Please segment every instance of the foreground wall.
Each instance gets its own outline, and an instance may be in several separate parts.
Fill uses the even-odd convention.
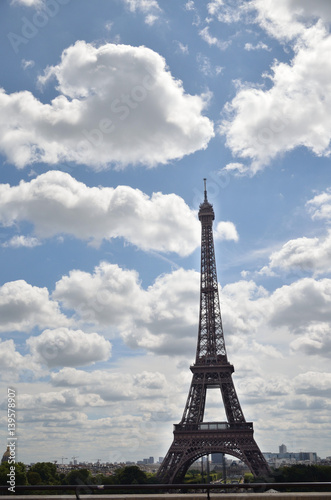
[[[331,500],[331,492],[324,493],[320,492],[305,493],[278,493],[271,491],[264,493],[224,493],[220,494],[214,493],[210,493],[210,500],[264,500],[262,499],[279,500]],[[88,495],[79,495],[80,500],[208,500],[207,493],[192,493],[182,494],[172,493],[170,494],[126,494],[120,495],[116,494]],[[25,499],[28,500],[53,500],[74,500],[78,497],[74,495],[47,495],[43,496],[37,495],[8,495],[0,496],[1,500]]]

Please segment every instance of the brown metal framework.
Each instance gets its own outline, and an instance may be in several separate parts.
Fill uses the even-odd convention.
[[[200,457],[212,453],[227,453],[245,462],[255,476],[269,474],[269,468],[253,436],[253,424],[245,420],[232,379],[234,367],[228,362],[223,332],[219,298],[213,237],[214,209],[207,199],[206,180],[205,180],[204,202],[200,205],[199,214],[199,219],[201,223],[201,268],[199,329],[195,364],[190,367],[193,374],[192,381],[182,419],[179,424],[174,426],[174,440],[157,474],[160,480],[165,483],[178,483],[182,481],[189,466]],[[203,422],[207,389],[216,387],[220,389],[227,418],[226,422]]]

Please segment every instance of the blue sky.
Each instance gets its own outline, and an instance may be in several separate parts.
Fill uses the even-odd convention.
[[[203,177],[207,178],[208,196],[215,209],[215,244],[222,313],[228,356],[235,369],[234,381],[246,419],[254,422],[256,440],[263,451],[275,451],[284,442],[290,451],[316,451],[320,457],[329,456],[331,377],[330,368],[331,270],[330,109],[330,32],[331,8],[328,1],[270,0],[231,1],[93,0],[5,0],[0,5],[2,71],[0,85],[0,227],[1,279],[0,283],[1,389],[4,410],[8,385],[18,391],[19,460],[30,462],[76,456],[81,460],[125,461],[164,456],[172,440],[172,424],[180,422],[191,378],[189,367],[196,349],[199,294],[200,230],[197,211],[203,196]],[[219,421],[225,418],[220,396],[212,391],[207,400],[206,419]],[[7,433],[0,434],[5,449]]]

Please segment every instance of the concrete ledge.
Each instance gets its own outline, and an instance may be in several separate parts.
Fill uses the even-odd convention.
[[[290,500],[331,500],[331,492],[299,492],[287,493],[281,492],[247,493],[210,493],[210,500],[261,500],[265,499]],[[207,493],[193,493],[179,494],[175,493],[171,494],[116,494],[86,495],[82,494],[79,496],[81,500],[207,500]],[[0,500],[11,500],[15,499],[30,500],[60,500],[76,500],[76,495],[69,495],[10,495],[0,496]]]

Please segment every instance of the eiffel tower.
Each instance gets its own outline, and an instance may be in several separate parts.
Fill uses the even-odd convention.
[[[213,207],[207,200],[206,179],[204,179],[204,202],[200,204],[198,216],[202,226],[201,243],[200,308],[198,338],[195,364],[190,367],[193,374],[192,381],[182,419],[179,424],[174,425],[174,438],[169,450],[160,467],[157,474],[159,480],[164,483],[178,483],[182,482],[186,472],[191,464],[201,457],[213,453],[220,453],[232,455],[244,462],[255,476],[269,475],[269,468],[253,436],[253,422],[246,422],[232,379],[234,368],[227,359],[221,316],[213,237],[213,221],[215,217]],[[203,422],[207,388],[219,388],[222,396],[227,422]]]

